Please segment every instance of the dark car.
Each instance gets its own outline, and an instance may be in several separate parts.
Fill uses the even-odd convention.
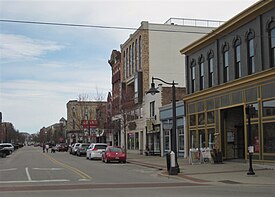
[[[68,145],[64,143],[60,143],[62,144],[57,144],[56,147],[56,151],[60,152],[63,151],[67,152],[68,150]]]
[[[5,158],[6,156],[10,154],[10,151],[4,148],[5,147],[0,147],[0,157]]]
[[[103,162],[108,163],[112,161],[116,161],[124,163],[126,163],[126,153],[124,152],[122,148],[118,147],[110,146],[108,146],[104,152],[102,154],[102,160]]]

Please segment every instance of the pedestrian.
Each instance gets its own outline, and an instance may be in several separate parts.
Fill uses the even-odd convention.
[[[47,143],[45,147],[48,154],[49,146]]]
[[[45,153],[45,146],[44,142],[42,146],[43,148],[43,153]]]

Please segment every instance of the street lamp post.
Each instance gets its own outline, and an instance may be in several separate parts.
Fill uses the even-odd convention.
[[[176,83],[175,84],[174,79],[172,83],[167,82],[159,78],[153,77],[152,76],[152,80],[151,87],[146,94],[149,94],[153,95],[160,92],[155,87],[155,85],[154,80],[158,80],[168,85],[171,85],[172,87],[172,123],[171,142],[171,151],[173,151],[175,155],[175,166],[172,170],[172,166],[170,166],[170,171],[168,172],[175,175],[180,172],[180,169],[177,160],[177,146],[176,127],[176,96],[175,85],[178,85],[178,83]]]
[[[247,175],[255,175],[255,172],[253,170],[252,163],[253,149],[252,141],[251,128],[251,117],[255,112],[255,108],[251,105],[247,105],[246,108],[246,113],[248,117],[247,116],[248,120],[248,140],[249,148],[248,146],[249,156],[249,172],[248,170]]]

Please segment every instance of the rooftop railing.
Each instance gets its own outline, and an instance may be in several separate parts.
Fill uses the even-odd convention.
[[[169,18],[165,23],[165,24],[176,25],[190,26],[201,27],[217,27],[223,24],[226,21],[210,20],[196,19],[178,18]]]

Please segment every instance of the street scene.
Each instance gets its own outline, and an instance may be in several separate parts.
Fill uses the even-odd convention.
[[[0,159],[0,191],[2,197],[11,196],[48,196],[75,196],[73,195],[89,196],[93,195],[102,196],[208,196],[273,196],[275,191],[275,185],[274,181],[275,175],[274,165],[267,165],[258,164],[254,166],[255,176],[251,177],[247,176],[248,165],[245,163],[235,163],[191,165],[184,159],[179,160],[181,171],[178,176],[168,175],[166,167],[166,162],[162,157],[128,155],[127,163],[111,162],[113,163],[103,163],[101,159],[91,160],[87,160],[85,156],[81,157],[75,156],[67,152],[44,153],[41,147],[26,146],[16,151],[7,157]]]
[[[158,196],[275,196],[275,179],[275,0],[148,0],[144,1],[130,0],[35,0],[0,0],[0,197],[103,196]]]

